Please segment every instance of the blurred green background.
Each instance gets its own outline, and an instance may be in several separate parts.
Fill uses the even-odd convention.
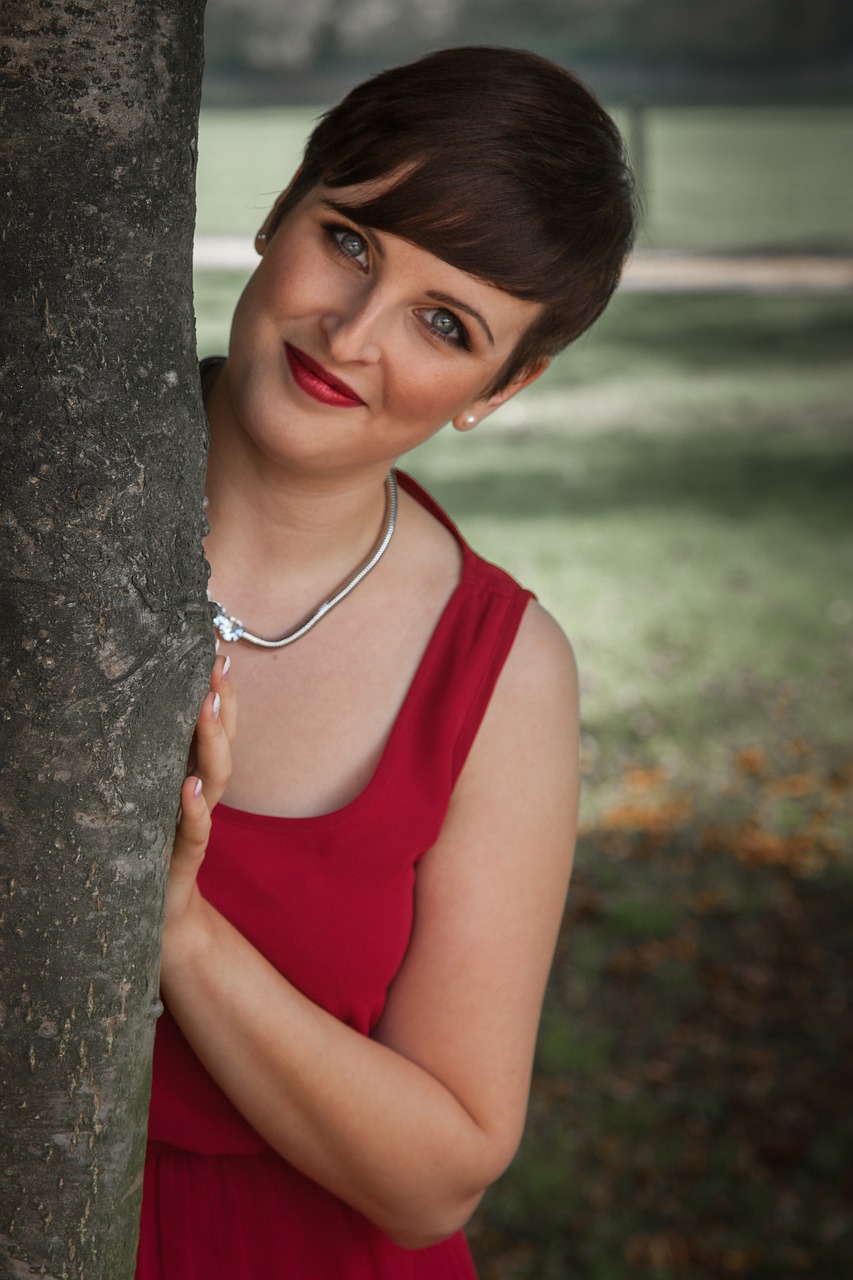
[[[853,110],[850,105],[711,105],[615,107],[613,111],[630,144],[642,151],[642,182],[646,209],[638,248],[694,251],[853,252]],[[254,108],[210,107],[202,112],[199,135],[198,232],[254,235],[269,205],[296,169],[306,137],[322,105]]]
[[[842,288],[792,292],[781,280],[765,292],[621,291],[597,326],[561,357],[535,386],[469,436],[445,431],[404,463],[445,503],[473,544],[532,587],[573,639],[582,676],[584,796],[575,882],[546,1003],[527,1134],[516,1164],[485,1200],[470,1232],[483,1280],[763,1277],[848,1280],[853,1273],[853,1041],[850,913],[853,663],[853,296]],[[853,254],[853,106],[836,92],[816,101],[720,101],[613,102],[641,162],[647,209],[640,250],[779,254]],[[200,132],[198,233],[251,237],[293,169],[318,105],[206,106]],[[205,269],[195,280],[200,354],[225,351],[230,313],[247,273]]]

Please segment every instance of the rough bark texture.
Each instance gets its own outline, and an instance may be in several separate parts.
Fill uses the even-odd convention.
[[[202,0],[2,0],[0,144],[4,212],[0,240],[0,538],[0,728],[3,768],[0,796],[0,1276],[128,1280],[133,1274],[153,1032],[164,873],[189,738],[213,657],[201,543],[205,428],[195,364],[191,282],[195,144],[202,59]]]

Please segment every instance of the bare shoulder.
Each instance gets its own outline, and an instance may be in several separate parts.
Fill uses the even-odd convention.
[[[478,757],[487,769],[493,769],[495,754],[508,754],[516,763],[523,744],[529,759],[540,760],[556,750],[559,758],[552,758],[552,766],[564,767],[577,748],[578,726],[578,673],[573,649],[564,631],[552,616],[537,601],[531,601],[524,613],[517,635],[497,683],[470,761],[472,772],[476,770]]]
[[[525,680],[529,692],[541,687],[553,694],[556,681],[563,691],[573,698],[577,699],[578,679],[575,655],[568,637],[552,615],[536,601],[531,601],[524,613],[517,636],[506,663],[507,684]]]

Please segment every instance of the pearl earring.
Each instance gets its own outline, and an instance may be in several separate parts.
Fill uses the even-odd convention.
[[[477,422],[476,416],[472,414],[464,416],[464,424],[469,427],[475,426]]]
[[[261,231],[257,233],[255,239],[256,247],[261,250],[265,247],[267,240],[267,233]]]

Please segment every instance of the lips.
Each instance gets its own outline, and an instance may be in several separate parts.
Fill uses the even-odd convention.
[[[291,374],[298,387],[308,395],[322,404],[345,408],[353,408],[363,406],[364,402],[348,385],[330,373],[320,364],[298,348],[285,341],[285,353]]]

